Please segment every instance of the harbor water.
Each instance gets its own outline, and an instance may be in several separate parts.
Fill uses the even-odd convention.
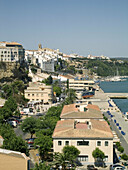
[[[100,82],[100,86],[103,91],[107,93],[128,93],[128,79],[127,77],[126,81],[113,82],[109,82],[103,81],[105,82]],[[128,99],[113,99],[113,100],[115,103],[119,108],[122,112],[128,112]]]

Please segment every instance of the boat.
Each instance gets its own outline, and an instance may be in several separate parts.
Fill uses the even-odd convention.
[[[95,91],[94,90],[92,91],[87,91],[83,92],[82,97],[84,99],[92,97],[95,95]]]

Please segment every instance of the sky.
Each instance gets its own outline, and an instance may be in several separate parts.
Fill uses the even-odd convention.
[[[72,53],[76,53],[80,55],[87,56],[88,54],[97,55],[104,55],[113,57],[118,56],[128,56],[128,0],[19,0],[0,0],[0,41],[15,41],[21,43],[25,49],[33,50],[34,49],[38,49],[38,44],[41,43],[43,47],[46,47],[54,49],[60,49],[60,51],[68,54]]]

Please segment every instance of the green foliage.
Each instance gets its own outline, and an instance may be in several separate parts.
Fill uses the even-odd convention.
[[[116,147],[119,148],[117,147],[121,146],[120,142],[116,142]]]
[[[31,69],[32,73],[36,74],[37,73],[37,69],[35,67],[31,67]]]
[[[98,159],[98,158],[102,160],[106,157],[105,156],[104,152],[99,149],[100,148],[96,148],[92,153],[92,157],[93,155],[94,159]]]
[[[39,165],[36,163],[34,168],[31,170],[50,170],[50,166],[48,164],[47,166],[45,162],[43,163],[39,163]]]
[[[52,164],[56,166],[56,168],[57,170],[60,165],[63,167],[61,168],[65,170],[67,165],[67,161],[65,156],[64,153],[61,153],[57,152],[59,153],[54,153],[53,157],[54,159]]]
[[[31,134],[31,138],[32,138],[34,133],[35,133],[36,129],[36,123],[37,123],[35,118],[31,117],[29,117],[25,119],[21,126],[21,128],[23,131],[24,132],[29,132]]]
[[[67,79],[67,89],[69,89],[69,79]]]
[[[7,124],[0,124],[0,134],[4,139],[3,145],[2,148],[11,150],[16,151],[18,151],[26,154],[27,155],[28,155],[28,151],[27,146],[25,142],[21,137],[17,137],[12,127],[11,127]]]
[[[12,116],[15,111],[16,111],[17,107],[17,105],[15,99],[13,97],[9,97],[7,101],[5,102],[4,107],[0,108],[0,122],[2,122],[2,119],[7,119]]]
[[[52,146],[52,138],[48,136],[45,135],[45,136],[42,134],[38,133],[37,135],[37,139],[35,139],[34,145],[39,147],[38,150],[39,148],[39,153],[41,158],[43,159],[41,160],[46,160],[48,155],[48,153],[50,150]]]
[[[126,160],[128,160],[128,155],[124,154],[122,154],[121,157],[121,159]]]
[[[26,144],[24,140],[20,137],[18,137],[14,135],[15,136],[11,136],[11,138],[7,139],[5,137],[2,148],[16,151],[21,151],[19,152],[26,153],[28,155],[27,145]]]
[[[80,74],[83,74],[83,71],[82,70],[78,70],[79,75]]]
[[[66,146],[63,148],[63,152],[66,158],[66,161],[67,159],[70,163],[74,163],[72,162],[77,158],[80,153],[80,151],[74,146]]]
[[[55,92],[57,97],[59,97],[61,94],[61,88],[58,86],[53,86],[53,92]]]
[[[121,146],[120,142],[116,142],[116,146],[118,151],[122,153],[124,152],[124,148]]]
[[[121,76],[128,75],[128,69],[127,64],[128,66],[128,61],[125,61],[122,63],[117,62],[117,60],[113,60],[112,62],[108,62],[107,60],[89,60],[87,66],[86,64],[87,69],[89,69],[93,72],[97,73],[100,76],[115,76],[117,73],[117,67],[119,71],[119,75]]]
[[[28,101],[24,98],[23,94],[25,86],[23,82],[24,81],[18,80],[13,81],[11,84],[6,84],[2,86],[3,93],[1,95],[3,98],[8,99],[8,97],[14,96],[13,97],[17,102],[18,103],[24,104]]]
[[[123,153],[124,152],[124,148],[121,146],[119,146],[118,149],[119,152]]]
[[[66,169],[66,167],[68,163],[73,164],[73,163],[76,159],[80,153],[80,151],[74,146],[65,146],[62,151],[62,153],[54,153],[54,158],[53,165],[56,165],[56,170],[61,164],[62,168],[62,169]]]
[[[74,89],[67,89],[67,98],[66,98],[64,103],[62,104],[66,105],[74,103],[74,102],[76,98],[76,94]]]
[[[17,107],[16,101],[11,95],[6,102],[5,101],[4,108],[10,109],[9,110],[12,112],[16,111]]]
[[[43,83],[45,83],[47,85],[52,85],[53,81],[51,74],[48,78],[43,81]]]
[[[110,122],[109,122],[107,117],[103,116],[106,121],[107,121],[108,125],[110,125]]]

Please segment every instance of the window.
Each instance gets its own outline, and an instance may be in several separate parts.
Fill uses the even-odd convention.
[[[108,146],[108,141],[105,141],[105,146]]]
[[[35,95],[38,96],[38,94]]]
[[[65,141],[65,145],[69,145],[69,141]]]
[[[106,157],[102,160],[106,162],[108,161],[108,156],[104,156]]]
[[[101,146],[101,141],[97,141],[97,146]]]
[[[82,162],[80,161],[86,161],[87,163],[88,159],[88,155],[84,155],[86,156],[78,156],[78,161]]]
[[[59,146],[62,145],[62,141],[58,141],[58,144]]]
[[[89,141],[77,141],[77,146],[82,145],[90,146],[89,145]]]
[[[7,53],[7,51],[4,51],[4,53]]]
[[[34,94],[31,95],[34,96]]]

